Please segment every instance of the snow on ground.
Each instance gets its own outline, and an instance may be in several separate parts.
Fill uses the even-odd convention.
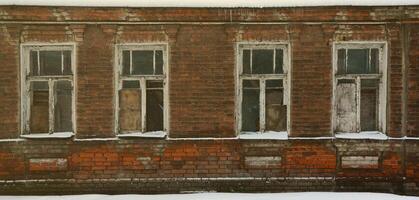
[[[289,7],[312,6],[337,6],[341,5],[364,6],[395,5],[419,5],[419,0],[318,0],[314,1],[306,0],[251,0],[210,0],[212,1],[204,0],[123,0],[125,1],[117,0],[0,0],[0,5],[38,5],[45,6],[43,5],[56,6],[88,6],[111,7]]]
[[[57,196],[0,196],[0,200],[73,200],[186,200],[258,200],[419,200],[419,197],[407,196],[401,196],[392,194],[376,193],[344,193],[322,192],[306,192],[304,193],[206,193],[184,194],[149,195],[79,195]]]

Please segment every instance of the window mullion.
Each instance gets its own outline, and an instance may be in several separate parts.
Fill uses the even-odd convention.
[[[265,79],[261,79],[260,82],[260,100],[259,104],[260,108],[260,114],[259,119],[260,117],[260,130],[261,132],[265,132],[265,89],[266,81]]]
[[[64,74],[64,51],[61,51],[61,74]]]
[[[156,62],[156,57],[155,54],[156,56],[156,52],[154,49],[153,51],[153,75],[156,74],[155,64]]]
[[[357,130],[355,131],[360,132],[361,130],[360,124],[361,118],[361,86],[361,80],[359,76],[356,79],[356,103],[357,107],[356,114],[356,121],[357,119],[356,128]]]
[[[273,52],[273,74],[275,74],[276,64],[276,49],[274,49]]]
[[[54,84],[55,82],[51,79],[50,78],[48,82],[49,92],[49,133],[53,133],[54,131],[54,119],[55,101],[55,94],[56,94],[54,90]]]
[[[37,54],[37,62],[38,68],[37,69],[39,77],[41,75],[40,71],[41,73],[40,67],[41,69],[40,62],[40,52],[38,49]]]
[[[252,60],[253,55],[253,51],[254,50],[250,49],[250,74],[253,74],[253,69],[252,71],[253,65],[253,58]],[[242,70],[243,72],[243,69]]]
[[[141,78],[140,81],[141,99],[141,132],[145,132],[146,130],[146,121],[145,123],[146,117],[146,84],[146,80],[143,78]]]

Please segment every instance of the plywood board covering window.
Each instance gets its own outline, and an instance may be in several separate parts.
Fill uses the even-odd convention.
[[[167,97],[166,93],[167,45],[163,44],[126,44],[117,46],[117,67],[116,69],[118,97],[116,100],[117,107],[116,130],[117,133],[130,133],[160,131],[166,131],[167,123]]]
[[[238,46],[238,56],[237,60],[238,66],[238,95],[239,107],[237,111],[238,115],[238,128],[239,132],[259,132],[261,133],[271,131],[280,132],[284,132],[288,131],[289,117],[289,101],[288,97],[289,91],[288,82],[289,60],[288,45],[276,43],[240,43]]]
[[[74,128],[74,88],[73,84],[74,64],[74,44],[24,44],[21,49],[22,61],[21,60],[22,74],[22,133],[27,134],[68,132],[73,132]]]
[[[334,131],[338,133],[340,132],[347,133],[353,133],[365,131],[374,131],[385,132],[386,108],[386,69],[386,47],[385,43],[369,42],[350,42],[346,43],[336,43],[334,47]]]

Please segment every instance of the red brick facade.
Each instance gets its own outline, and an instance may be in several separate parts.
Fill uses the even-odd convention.
[[[131,8],[43,7],[0,6],[0,193],[79,193],[92,192],[115,193],[158,193],[203,190],[232,191],[302,191],[306,190],[373,191],[419,194],[419,40],[419,6],[385,7],[328,7],[284,8]],[[333,43],[343,41],[384,41],[388,44],[387,134],[392,139],[376,140],[335,139],[332,132],[333,60]],[[75,137],[67,139],[21,139],[20,134],[20,44],[37,43],[59,43],[70,42],[76,44],[75,104],[76,124]],[[236,44],[240,42],[279,42],[288,42],[291,53],[290,129],[288,140],[244,140],[236,138]],[[168,137],[164,139],[125,139],[116,137],[114,108],[115,90],[114,69],[116,44],[162,42],[168,44],[169,120]]]

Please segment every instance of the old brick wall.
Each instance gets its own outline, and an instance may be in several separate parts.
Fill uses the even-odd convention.
[[[418,7],[344,7],[239,9],[169,8],[94,8],[1,6],[0,11],[0,106],[0,193],[81,193],[92,192],[115,193],[151,193],[202,190],[233,191],[303,191],[307,190],[336,191],[379,191],[418,194],[418,146],[419,126],[418,86],[419,44]],[[332,138],[332,45],[340,41],[386,41],[388,45],[388,97],[387,134],[395,139],[383,140],[348,140]],[[20,43],[38,43],[71,42],[76,43],[76,135],[69,139],[20,139]],[[291,51],[291,120],[289,140],[244,140],[236,138],[236,43],[249,42],[287,42]],[[169,58],[169,139],[116,138],[114,119],[114,73],[115,45],[122,43],[153,43],[167,43]],[[403,66],[403,51],[402,26],[406,26],[408,46],[407,53],[408,65]],[[403,121],[403,108],[407,104],[406,121]],[[407,90],[407,102],[403,102],[403,89]],[[403,75],[403,67],[407,69],[407,77]],[[219,138],[211,141],[201,137]],[[407,88],[402,83],[407,78]],[[406,134],[402,129],[405,124]]]

